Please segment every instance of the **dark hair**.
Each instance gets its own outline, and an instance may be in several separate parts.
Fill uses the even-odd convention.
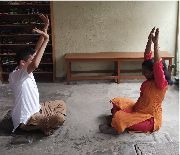
[[[18,66],[20,62],[20,60],[25,60],[26,61],[29,57],[29,56],[34,54],[35,52],[35,50],[34,49],[30,47],[27,47],[23,50],[25,51],[17,52],[16,55],[16,59]]]
[[[169,85],[172,85],[173,83],[172,79],[171,81],[171,76],[169,72],[166,64],[165,61],[162,61],[163,65],[164,74],[167,81]]]
[[[164,74],[167,81],[169,85],[172,85],[173,83],[172,79],[171,81],[171,76],[167,68],[167,66],[164,60],[162,61]],[[150,70],[148,71],[153,71],[153,69],[154,59],[150,59],[152,60],[147,60],[142,63],[142,67],[145,67],[143,68]]]
[[[148,71],[153,71],[153,68],[154,60],[152,59],[148,60],[147,60],[142,63],[142,65],[144,68],[150,70]]]

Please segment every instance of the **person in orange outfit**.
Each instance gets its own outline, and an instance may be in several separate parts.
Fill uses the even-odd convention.
[[[140,96],[136,102],[128,98],[122,98],[118,97],[111,100],[113,107],[111,110],[112,118],[109,124],[104,125],[100,125],[99,128],[102,133],[123,133],[126,129],[137,132],[152,132],[160,129],[162,122],[162,103],[169,84],[172,84],[171,77],[167,69],[165,62],[163,62],[159,54],[158,39],[159,41],[159,29],[157,28],[154,36],[155,26],[151,31],[148,37],[148,40],[144,54],[144,61],[142,64],[142,73],[146,79],[142,84],[140,90]],[[152,59],[152,54],[151,47],[153,42],[154,44],[154,59]]]

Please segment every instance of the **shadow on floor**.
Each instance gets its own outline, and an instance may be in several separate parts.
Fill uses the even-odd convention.
[[[0,136],[8,136],[12,137],[11,140],[10,144],[14,145],[21,144],[27,144],[37,142],[45,137],[43,133],[39,130],[29,131],[31,132],[24,131],[18,128],[16,130],[13,134],[12,132],[13,128],[13,123],[11,117],[11,111],[10,109],[0,122]]]
[[[102,124],[111,124],[112,116],[113,115],[107,115],[103,114],[103,115],[98,116],[98,118],[97,118],[101,125]]]

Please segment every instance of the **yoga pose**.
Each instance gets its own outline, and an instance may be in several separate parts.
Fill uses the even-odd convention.
[[[52,134],[52,131],[60,125],[62,125],[65,119],[66,109],[65,103],[63,101],[59,100],[54,101],[46,102],[42,104],[39,103],[39,94],[37,86],[33,75],[33,71],[38,67],[42,58],[44,52],[49,40],[49,36],[47,32],[49,24],[48,16],[44,16],[43,14],[38,15],[44,23],[44,28],[41,30],[36,28],[32,30],[40,35],[40,36],[35,48],[35,50],[29,47],[23,51],[17,53],[17,61],[18,65],[14,71],[10,73],[9,78],[9,83],[14,95],[14,106],[12,112],[12,119],[14,128],[13,132],[18,128],[29,131],[29,130],[40,129],[46,135]]]
[[[148,40],[144,54],[144,61],[142,64],[142,73],[146,79],[142,84],[140,90],[140,96],[136,102],[128,98],[122,98],[118,97],[111,100],[113,107],[111,110],[112,116],[110,122],[105,125],[100,125],[99,128],[101,132],[106,133],[122,133],[125,129],[137,132],[152,132],[160,129],[162,122],[162,102],[169,84],[171,84],[171,78],[166,66],[159,54],[158,39],[159,41],[159,29],[157,28],[154,36],[155,26],[151,31],[148,37]],[[154,59],[152,59],[152,55],[151,46],[154,42]]]

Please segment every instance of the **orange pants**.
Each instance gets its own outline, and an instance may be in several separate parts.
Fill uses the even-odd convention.
[[[154,119],[153,117],[144,121],[133,125],[127,128],[129,130],[133,131],[148,132],[152,132],[154,128]],[[114,105],[113,104],[113,108],[111,110],[112,115],[113,115],[118,111],[120,110]],[[128,113],[130,113],[133,111],[129,110],[121,110]]]

